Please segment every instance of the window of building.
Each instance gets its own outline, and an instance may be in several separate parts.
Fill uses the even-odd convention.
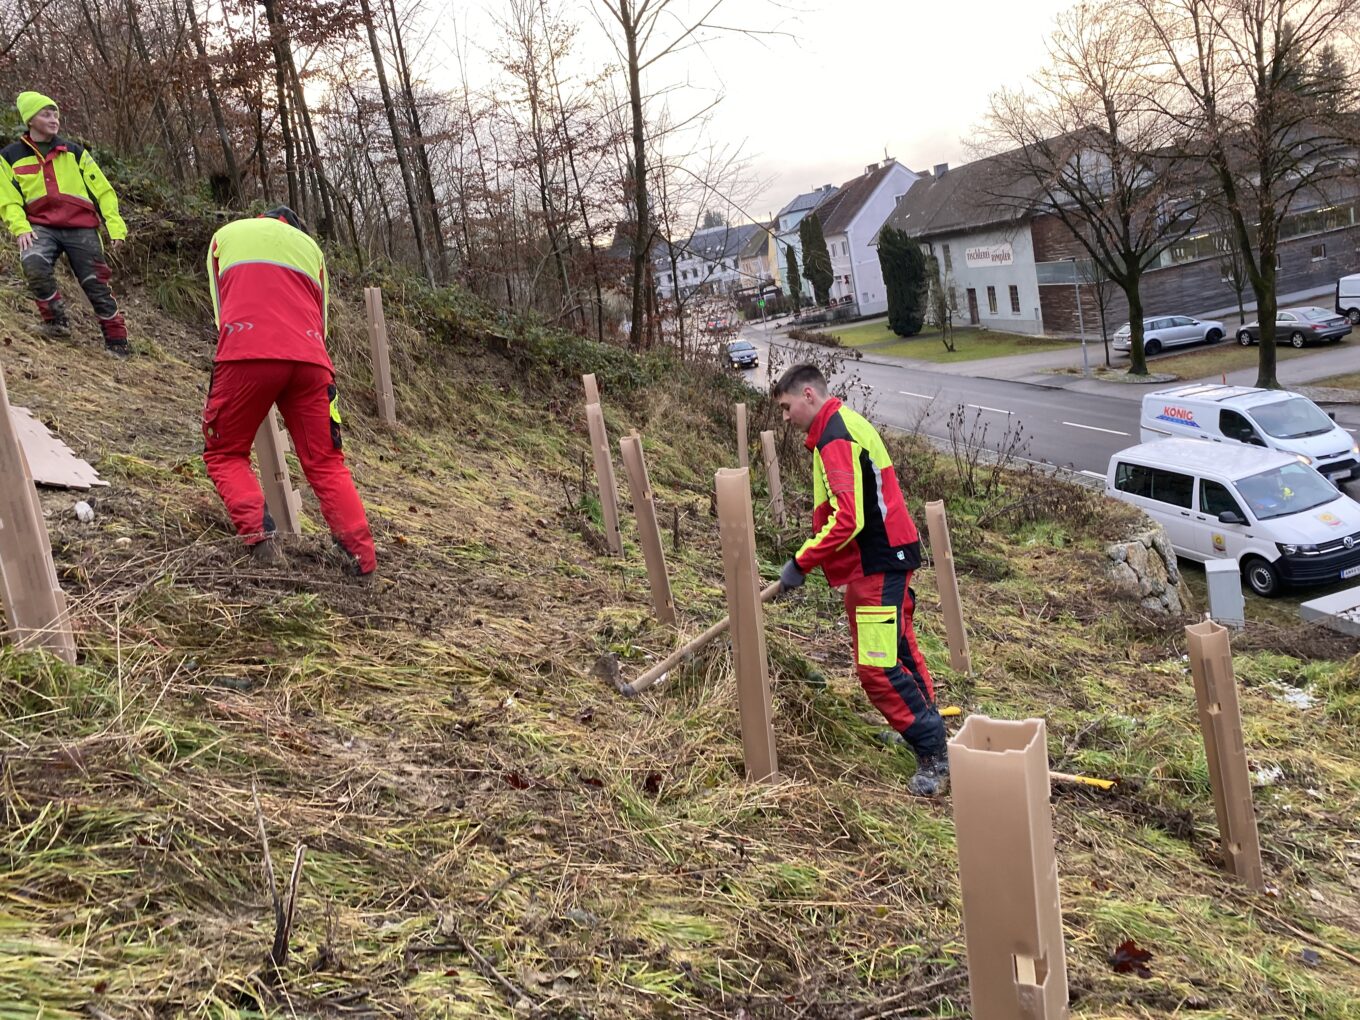
[[[944,267],[946,271],[952,271],[952,262],[950,249],[950,245],[946,243],[942,245]]]
[[[989,314],[996,315],[998,311],[996,288],[993,286],[987,286],[987,297],[989,310]]]
[[[1275,257],[1275,268],[1278,270],[1282,268],[1282,257],[1278,252]]]
[[[1310,256],[1312,261],[1319,261],[1323,260],[1327,257],[1326,248],[1326,243],[1312,245],[1310,249]]]
[[[1009,285],[1009,295],[1012,314],[1018,315],[1021,314],[1021,310],[1019,294],[1017,285]]]

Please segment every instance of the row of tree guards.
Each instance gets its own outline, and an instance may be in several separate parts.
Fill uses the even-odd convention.
[[[1067,1015],[1068,995],[1057,864],[1050,806],[1051,780],[1077,781],[1107,789],[1114,783],[1049,771],[1045,720],[1000,720],[972,714],[948,744],[973,1020],[1056,1020]],[[717,470],[715,486],[728,615],[629,684],[621,685],[625,695],[643,692],[691,654],[730,628],[746,777],[759,783],[778,780],[778,760],[773,730],[763,604],[780,592],[779,582],[760,588],[747,448],[746,406],[737,404],[738,467]],[[1265,888],[1227,629],[1211,621],[1186,627],[1201,732],[1206,750],[1225,869],[1257,892]],[[635,432],[621,442],[658,620],[672,626],[676,618],[639,436]],[[927,523],[953,669],[964,674],[972,670],[944,504],[935,500],[926,505]],[[615,489],[597,383],[591,374],[583,378],[600,491],[606,526],[615,529],[610,551],[621,552]],[[761,437],[774,498],[780,491],[772,432]]]

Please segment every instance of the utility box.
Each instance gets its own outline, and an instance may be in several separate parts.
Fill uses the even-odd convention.
[[[1212,559],[1205,562],[1206,579],[1208,590],[1209,616],[1215,621],[1223,625],[1238,628],[1245,627],[1245,606],[1240,571],[1236,561],[1228,559]]]

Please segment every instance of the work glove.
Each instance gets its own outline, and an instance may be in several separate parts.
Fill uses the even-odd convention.
[[[781,570],[780,579],[782,590],[787,591],[798,588],[804,583],[806,575],[799,567],[795,558],[790,558]]]

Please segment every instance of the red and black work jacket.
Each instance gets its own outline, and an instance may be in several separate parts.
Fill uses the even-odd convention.
[[[0,150],[0,216],[14,237],[31,232],[33,224],[59,228],[97,228],[102,218],[111,239],[119,240],[127,237],[127,228],[121,216],[115,192],[89,152],[74,142],[55,136],[46,157],[27,135]]]
[[[900,490],[892,462],[879,434],[866,419],[833,397],[826,401],[810,426],[805,444],[814,454],[814,536],[801,547],[794,558],[804,573],[821,566],[829,584],[837,587],[871,574],[914,571],[920,564],[919,535]]]

